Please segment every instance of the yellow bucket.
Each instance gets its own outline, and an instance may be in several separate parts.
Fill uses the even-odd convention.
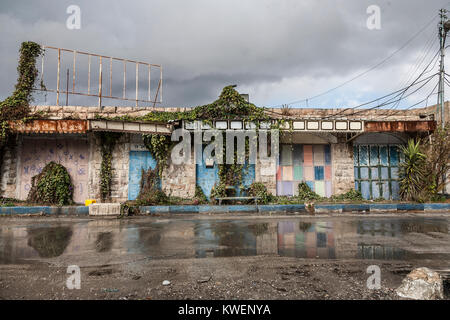
[[[88,206],[94,203],[96,203],[96,200],[94,199],[89,199],[85,200],[85,206]]]

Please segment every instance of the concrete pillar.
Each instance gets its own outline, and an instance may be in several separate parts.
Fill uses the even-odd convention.
[[[354,188],[354,174],[353,151],[353,147],[352,143],[340,142],[335,144],[331,144],[332,158],[333,186],[333,194],[336,195],[344,193]]]

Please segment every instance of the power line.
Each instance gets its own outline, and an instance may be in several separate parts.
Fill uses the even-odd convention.
[[[375,65],[371,67],[363,72],[358,74],[350,79],[337,86],[330,89],[326,91],[311,97],[291,102],[284,105],[291,105],[297,103],[304,102],[320,97],[329,93],[344,86],[349,83],[359,78],[373,70],[377,68],[383,64],[388,60],[407,46],[425,30],[428,28],[431,23],[435,20],[438,15],[434,15],[432,19],[422,28],[399,48],[392,53],[387,57]],[[283,105],[283,104],[279,105],[273,106],[271,107],[278,107]]]
[[[356,115],[375,109],[380,108],[384,106],[399,102],[407,98],[417,92],[430,82],[434,77],[438,75],[437,73],[421,81],[422,82],[426,80],[428,80],[418,88],[407,95],[403,94],[413,86],[410,86],[405,90],[401,93],[401,97],[398,99],[394,101],[390,102],[384,102],[378,105],[365,109],[357,111],[347,115],[345,116],[352,116]],[[389,99],[391,100],[395,98],[396,97]],[[417,82],[416,84],[420,83],[421,82]]]
[[[434,32],[433,30],[432,35],[425,45],[423,50],[424,52],[422,56],[417,60],[413,68],[411,68],[412,72],[404,84],[405,85],[410,81],[413,76],[419,69],[425,59],[426,58],[436,42],[437,42],[438,38],[434,36]],[[388,109],[392,110],[395,109],[399,107],[400,101],[399,102],[395,104],[390,108]],[[433,70],[438,60],[439,59],[436,59],[434,64],[430,71]],[[427,72],[423,73],[426,74]]]
[[[386,115],[382,118],[379,118],[379,120],[382,120],[397,114],[400,112],[405,112],[403,111],[408,110],[424,102],[426,102],[426,106],[428,102],[428,100],[432,95],[436,95],[437,93],[438,92],[434,93],[434,92],[437,88],[439,84],[438,82],[434,87],[430,94],[424,99],[404,109],[397,110],[394,112],[390,114],[384,114]],[[391,111],[393,110],[388,110]]]
[[[396,96],[403,94],[413,86],[422,82],[430,78],[435,76],[436,74],[433,75],[420,81],[419,80],[427,71],[431,64],[435,60],[439,53],[439,51],[438,50],[432,59],[421,73],[411,84],[404,88],[396,91],[390,94],[384,96],[380,98],[355,106],[351,108],[347,108],[343,109],[336,113],[332,115],[328,116],[328,118],[333,117],[335,117],[349,110],[354,110],[360,107],[371,104],[378,101],[388,97],[396,93],[400,93]],[[387,104],[382,104],[384,105],[380,105],[364,110],[370,110],[381,107],[382,106]],[[352,115],[356,114],[355,113],[351,113],[346,116]],[[398,92],[403,92],[401,93]],[[399,101],[402,99],[398,100]]]

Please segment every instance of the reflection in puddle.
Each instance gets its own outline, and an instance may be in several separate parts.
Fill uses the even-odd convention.
[[[63,256],[82,256],[94,252],[100,256],[112,257],[142,256],[156,259],[169,257],[182,258],[227,257],[236,256],[275,255],[303,258],[322,259],[371,259],[394,260],[424,259],[434,254],[432,241],[440,241],[437,246],[441,256],[449,257],[448,234],[448,219],[423,218],[337,219],[303,221],[294,219],[246,220],[171,220],[163,222],[151,222],[143,220],[98,220],[73,223],[69,226],[55,225],[42,225],[30,227],[22,226],[0,226],[0,263],[17,263],[26,259],[48,259]],[[407,250],[420,234],[432,243],[420,248],[424,252],[419,254]],[[412,246],[416,248],[423,244],[418,240]]]
[[[72,229],[69,227],[57,227],[53,228],[32,228],[28,230],[28,245],[37,251],[41,258],[48,258],[57,257],[61,255],[64,251],[69,243],[72,236]]]
[[[99,252],[107,252],[111,250],[113,243],[113,236],[111,232],[100,232],[97,237],[96,244],[96,251]]]

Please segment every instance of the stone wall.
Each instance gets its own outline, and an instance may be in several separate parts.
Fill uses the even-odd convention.
[[[111,202],[122,202],[128,200],[128,180],[129,162],[130,140],[130,134],[124,134],[115,145],[112,156],[112,170],[111,193]],[[89,192],[90,198],[100,200],[100,173],[102,158],[100,140],[93,132],[90,136],[90,154],[89,177]]]
[[[352,144],[347,143],[343,142],[340,142],[335,144],[331,144],[332,160],[332,168],[333,180],[332,184],[333,188],[333,194],[336,195],[344,193],[354,188],[354,172],[353,153]]]
[[[196,165],[194,159],[194,153],[192,149],[191,159],[192,159],[189,163],[185,164],[175,165],[171,162],[170,154],[168,160],[168,167],[164,169],[162,179],[162,189],[167,195],[172,196],[186,198],[193,198],[195,194],[196,178]]]
[[[269,193],[276,195],[276,160],[264,160],[262,161],[258,159],[255,165],[255,182],[259,182],[263,183],[266,187]]]
[[[363,112],[354,114],[356,110],[350,109],[343,112],[343,109],[305,108],[292,108],[287,111],[280,108],[269,108],[269,115],[274,118],[296,118],[300,119],[329,117],[337,115],[340,118],[355,119],[372,120],[377,121],[382,117],[384,121],[397,120],[420,120],[438,118],[436,114],[436,105],[428,107],[404,110],[400,109],[396,110],[377,109],[367,110]],[[161,111],[176,112],[189,110],[192,108],[184,108],[162,107],[153,108],[147,107],[127,107],[105,106],[101,108],[97,106],[32,106],[31,109],[32,114],[37,112],[47,119],[65,119],[69,118],[78,119],[95,119],[96,116],[107,117],[127,116],[134,117],[144,116],[151,111]],[[445,103],[447,122],[449,115],[450,102]]]
[[[10,198],[17,198],[16,191],[17,180],[18,152],[19,148],[17,144],[13,146],[5,146],[3,157],[3,163],[1,164],[0,179],[0,196]]]

